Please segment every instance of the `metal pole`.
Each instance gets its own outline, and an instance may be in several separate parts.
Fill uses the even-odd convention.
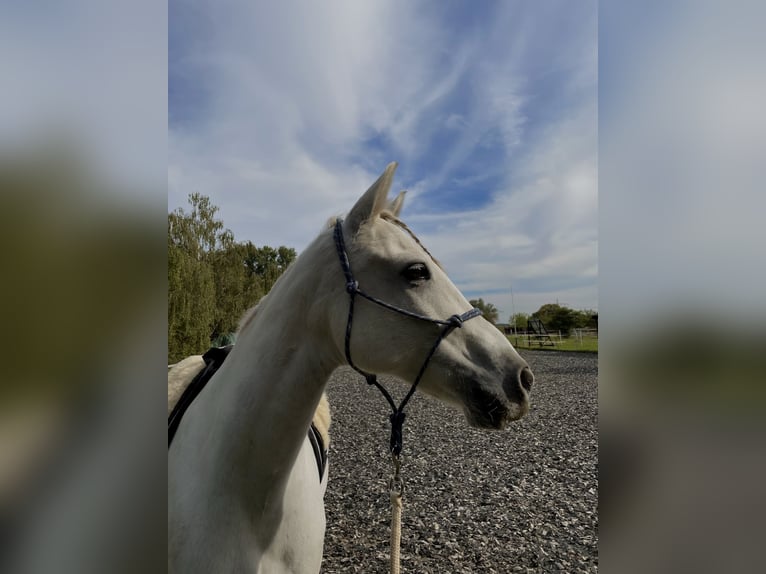
[[[510,286],[511,299],[512,309],[512,319],[513,325],[514,333],[515,335],[517,331],[516,324],[516,317],[515,310],[514,297],[513,293],[512,284]]]

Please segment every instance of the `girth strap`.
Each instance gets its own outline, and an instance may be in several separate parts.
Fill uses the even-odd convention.
[[[325,471],[327,463],[328,453],[325,447],[321,433],[312,422],[308,432],[308,438],[313,450],[319,473],[319,480],[322,481]]]

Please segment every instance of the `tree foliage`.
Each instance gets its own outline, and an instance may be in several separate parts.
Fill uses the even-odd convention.
[[[515,328],[516,331],[520,331],[526,330],[529,317],[529,315],[525,313],[517,313],[509,317],[509,323],[511,327]]]
[[[174,362],[188,355],[203,353],[212,343],[222,340],[235,331],[242,314],[268,292],[281,274],[297,255],[294,249],[281,246],[277,249],[267,246],[257,247],[250,242],[239,243],[235,241],[233,235],[216,216],[218,208],[211,203],[208,197],[196,193],[189,196],[190,212],[178,209],[168,215],[168,351],[169,361]]]
[[[495,305],[489,302],[486,302],[481,298],[477,299],[473,299],[468,302],[473,306],[481,310],[484,317],[489,321],[494,324],[497,322],[499,314],[498,310]]]
[[[598,312],[590,310],[574,310],[556,303],[549,303],[541,306],[537,311],[532,314],[533,318],[540,319],[549,331],[560,331],[563,333],[568,333],[574,328],[597,328],[598,324]]]

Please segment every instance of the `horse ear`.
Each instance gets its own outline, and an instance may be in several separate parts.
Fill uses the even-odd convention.
[[[406,193],[406,190],[402,190],[393,201],[389,204],[388,209],[394,216],[398,217],[401,211],[404,201]]]
[[[388,165],[383,173],[378,179],[364,194],[357,202],[350,212],[347,219],[348,230],[353,234],[358,230],[362,223],[376,216],[386,207],[388,194],[391,186],[394,174],[398,164],[393,162]]]

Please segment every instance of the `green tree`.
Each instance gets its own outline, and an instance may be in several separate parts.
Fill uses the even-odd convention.
[[[211,254],[209,260],[214,274],[216,304],[215,317],[210,338],[214,341],[227,337],[235,332],[239,321],[245,310],[256,303],[263,296],[264,292],[259,282],[254,278],[245,265],[245,251],[244,246],[233,241],[233,237],[227,237],[223,245]]]
[[[227,276],[217,264],[217,254],[233,245],[233,234],[225,229],[222,221],[216,217],[219,208],[213,205],[208,197],[194,192],[188,199],[191,209],[187,212],[180,208],[168,214],[168,355],[171,362],[192,354],[201,353],[209,347],[211,335],[222,318],[221,294],[226,292]]]
[[[192,213],[188,214],[179,209],[168,215],[168,348],[169,360],[174,361],[205,349],[208,343],[210,328],[215,318],[215,288],[212,270],[205,258],[205,249],[209,246],[218,226],[212,218],[216,210],[210,209],[209,199],[194,195],[189,197],[193,207]]]
[[[268,292],[279,277],[295,259],[297,255],[296,251],[292,248],[281,246],[276,249],[269,246],[257,247],[250,242],[246,242],[244,246],[245,259],[244,263],[251,274],[260,280],[264,293]]]
[[[498,310],[492,303],[486,302],[481,298],[469,300],[469,303],[473,306],[480,309],[487,320],[494,324],[497,322],[499,314]]]
[[[257,247],[251,242],[237,243],[233,239],[211,254],[211,261],[214,271],[216,286],[216,317],[211,338],[216,339],[226,336],[234,332],[243,313],[270,291],[276,281],[298,255],[294,249],[283,246],[275,248],[269,246]]]
[[[554,303],[549,303],[541,306],[540,309],[532,314],[532,318],[540,319],[549,331],[560,331],[563,333],[568,333],[573,328],[577,326],[577,312],[567,307]]]
[[[598,314],[596,311],[585,309],[587,310],[576,310],[572,311],[574,318],[574,328],[598,328]]]
[[[170,363],[186,356],[203,352],[213,343],[217,344],[235,332],[243,313],[269,291],[280,275],[297,256],[294,249],[282,246],[275,249],[269,246],[257,247],[250,242],[236,243],[233,235],[216,216],[218,208],[211,203],[208,197],[196,193],[189,196],[190,212],[178,209],[168,215],[168,353]]]
[[[518,331],[526,330],[529,317],[529,315],[525,313],[516,313],[515,315],[511,315],[509,319],[509,324],[513,327]]]
[[[190,213],[186,213],[182,208],[177,209],[168,215],[169,227],[169,238],[175,246],[183,250],[192,257],[199,260],[203,260],[207,254],[216,249],[231,233],[223,229],[223,222],[215,217],[219,209],[213,205],[208,197],[197,193],[189,194],[188,200],[192,208]]]

